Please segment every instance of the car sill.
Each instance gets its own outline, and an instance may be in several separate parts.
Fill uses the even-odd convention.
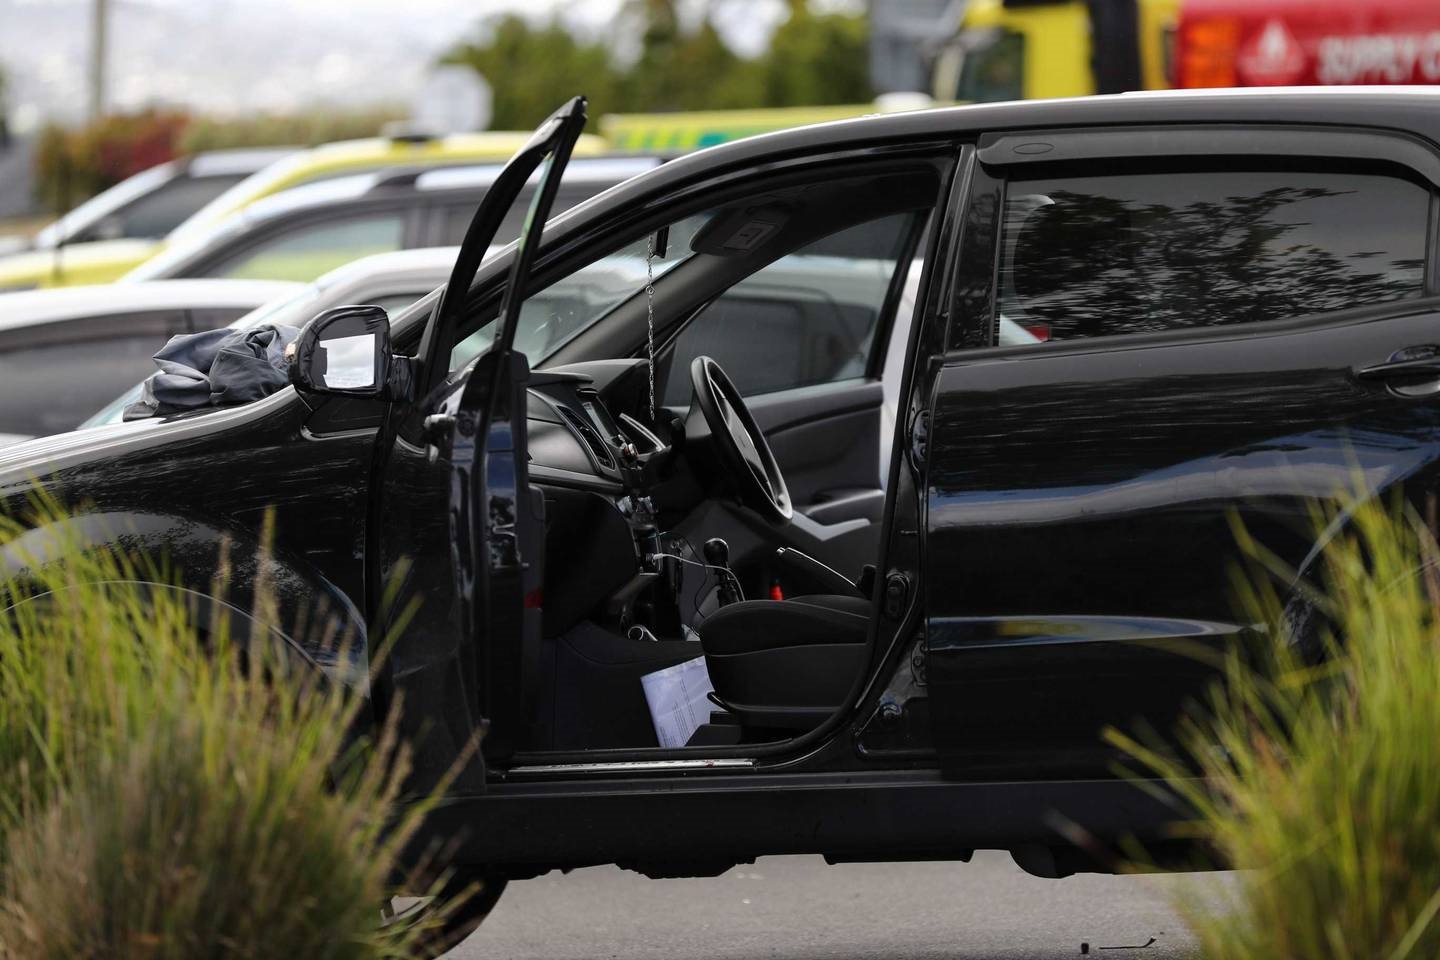
[[[742,758],[710,758],[712,759],[632,761],[586,763],[525,765],[508,768],[504,773],[507,778],[526,779],[558,776],[562,777],[593,774],[664,773],[719,769],[748,769],[754,766],[754,760]]]

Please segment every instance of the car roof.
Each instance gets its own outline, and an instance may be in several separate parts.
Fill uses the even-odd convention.
[[[1333,124],[1403,129],[1440,142],[1440,86],[1383,86],[1313,87],[1143,91],[1108,95],[963,105],[870,115],[778,131],[718,145],[677,158],[647,180],[651,185],[660,179],[681,178],[697,170],[784,152],[828,146],[858,146],[881,141],[972,136],[995,129],[1031,129],[1132,124],[1217,123]]]
[[[1410,132],[1440,145],[1440,86],[1377,86],[1373,87],[1318,87],[1151,91],[1099,96],[977,104],[870,115],[757,135],[683,155],[557,215],[545,232],[553,239],[582,222],[632,208],[643,198],[702,177],[795,155],[937,141],[973,139],[988,131],[1079,128],[1101,126],[1223,123],[1337,125],[1392,129]]]
[[[101,315],[161,309],[200,309],[232,307],[250,309],[277,298],[292,296],[306,285],[287,281],[214,279],[185,279],[156,281],[119,285],[78,286],[0,294],[0,331]]]
[[[200,151],[186,159],[186,170],[189,175],[198,177],[248,175],[260,170],[282,158],[296,153],[300,148],[295,146],[275,146]]]
[[[451,192],[487,190],[504,168],[503,163],[432,168],[400,167],[327,180],[295,187],[256,202],[237,215],[248,225],[308,209],[319,208],[369,197],[423,196]],[[577,158],[570,161],[563,173],[562,185],[618,183],[653,169],[663,162],[658,156]]]
[[[331,178],[383,166],[439,166],[490,160],[504,161],[520,149],[531,137],[531,132],[491,131],[432,137],[381,137],[332,142],[294,153],[278,160],[232,187],[203,207],[177,228],[176,232],[201,229],[265,197],[315,180]],[[576,144],[575,152],[578,156],[603,154],[608,148],[601,138],[587,135]]]

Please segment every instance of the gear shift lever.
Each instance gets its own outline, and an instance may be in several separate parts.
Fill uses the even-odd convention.
[[[729,546],[723,538],[716,537],[707,540],[701,548],[707,564],[725,571],[719,575],[718,599],[721,606],[739,602],[740,598],[735,575],[729,566]]]

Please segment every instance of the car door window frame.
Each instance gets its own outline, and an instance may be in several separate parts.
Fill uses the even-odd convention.
[[[1293,128],[1259,124],[1247,126],[1114,129],[986,133],[978,140],[976,170],[966,214],[962,250],[950,303],[953,317],[945,338],[945,361],[968,359],[974,355],[1028,357],[1122,349],[1181,340],[1233,339],[1323,324],[1361,323],[1402,310],[1431,309],[1440,293],[1440,152],[1409,135],[1393,131],[1334,128]],[[1026,345],[999,345],[996,340],[1002,260],[1004,202],[1011,183],[1043,164],[1062,176],[1069,165],[1058,162],[1129,161],[1175,157],[1184,149],[1199,167],[1212,159],[1218,169],[1242,167],[1247,163],[1332,163],[1348,169],[1399,166],[1430,189],[1423,278],[1420,296],[1324,312],[1303,314],[1241,324],[1196,326],[1170,330],[1066,339]]]
[[[914,268],[916,254],[936,218],[943,214],[944,184],[928,213],[913,212],[912,222],[905,227],[899,250],[881,299],[875,326],[871,332],[863,370],[856,376],[824,380],[744,394],[748,397],[779,396],[797,391],[812,391],[843,383],[872,382],[881,378],[890,343],[890,337],[897,321],[897,312],[910,271]],[[668,388],[673,355],[681,336],[722,298],[737,288],[738,284],[698,306],[656,333],[657,390],[663,393]],[[763,275],[776,260],[748,276],[742,284]],[[849,226],[843,229],[855,229],[877,221],[871,220]],[[921,260],[922,273],[928,264]],[[893,212],[876,219],[897,215]]]
[[[530,292],[536,292],[597,258],[594,249],[617,249],[653,230],[705,210],[730,203],[750,195],[813,181],[831,168],[834,176],[869,173],[887,162],[909,164],[929,162],[934,165],[939,186],[929,217],[940,217],[955,172],[960,145],[952,140],[928,141],[892,149],[880,148],[810,156],[767,166],[763,171],[725,175],[679,188],[653,204],[645,204],[643,213],[618,221],[602,238],[582,239],[572,237],[533,273],[535,280]],[[597,332],[594,326],[582,331],[545,359],[544,364],[566,363],[574,354],[595,352],[598,348],[593,337]],[[656,364],[674,336],[709,304],[713,298],[656,329]],[[605,347],[612,355],[634,356],[644,348],[644,329],[621,331],[616,342]],[[897,303],[904,281],[892,276],[892,287],[885,296]],[[888,336],[888,325],[883,332],[877,328],[876,337]],[[919,244],[925,230],[917,228]],[[891,316],[894,304],[887,303]]]

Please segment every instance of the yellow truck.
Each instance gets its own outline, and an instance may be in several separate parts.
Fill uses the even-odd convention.
[[[234,185],[197,211],[162,241],[128,239],[90,242],[0,257],[0,292],[44,287],[104,283],[117,279],[170,244],[209,227],[260,199],[301,184],[393,167],[424,167],[505,161],[527,141],[529,133],[489,132],[435,137],[373,138],[332,143],[289,154]],[[606,144],[599,136],[585,135],[574,149],[577,156],[607,153]]]
[[[1065,97],[1139,89],[1162,89],[1172,86],[1172,49],[1181,0],[971,0],[958,6],[961,12],[952,34],[938,48],[932,74],[932,94],[937,100],[966,102]]]

